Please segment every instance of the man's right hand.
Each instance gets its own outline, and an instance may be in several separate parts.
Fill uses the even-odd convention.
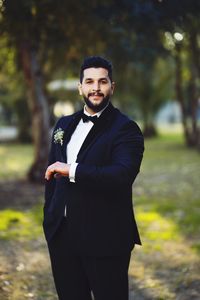
[[[58,162],[52,163],[54,164],[49,165],[45,173],[45,179],[48,180],[49,180],[55,175],[59,177],[62,176],[68,177],[69,175],[69,171],[70,165],[68,164],[57,161]]]

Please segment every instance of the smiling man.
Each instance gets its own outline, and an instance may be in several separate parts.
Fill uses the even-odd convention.
[[[141,131],[135,122],[131,120],[112,105],[110,101],[115,87],[112,77],[112,66],[110,62],[101,57],[89,57],[84,60],[80,73],[79,94],[83,97],[85,104],[84,109],[72,115],[61,118],[55,126],[49,158],[49,165],[45,174],[46,181],[44,215],[44,230],[48,245],[54,279],[59,299],[64,300],[92,300],[91,292],[96,300],[128,300],[128,270],[131,252],[135,244],[141,244],[134,216],[132,204],[132,185],[139,171],[144,151],[143,138]]]
[[[84,78],[81,78],[81,82],[83,82],[79,84],[79,92],[83,97],[87,107],[87,110],[91,115],[102,110],[103,109],[108,105],[110,97],[113,93],[114,87],[114,82],[111,82],[111,78],[110,80],[108,73],[108,70],[100,67],[101,68],[89,68],[84,70]]]

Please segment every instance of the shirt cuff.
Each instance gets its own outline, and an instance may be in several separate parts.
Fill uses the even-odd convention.
[[[69,174],[69,178],[70,182],[74,182],[75,184],[75,176],[76,170],[78,163],[73,163],[70,165]]]

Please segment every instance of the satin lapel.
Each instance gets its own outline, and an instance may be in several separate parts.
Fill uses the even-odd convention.
[[[94,126],[93,126],[91,130],[87,136],[81,147],[77,156],[77,162],[79,162],[84,158],[82,157],[86,154],[90,147],[95,141],[98,136],[104,132],[112,120],[114,113],[115,110],[111,103],[109,105],[98,119]]]
[[[67,128],[64,128],[65,133],[64,134],[64,139],[62,147],[62,154],[64,158],[65,162],[67,162],[66,149],[68,143],[73,133],[81,118],[82,112],[82,110],[78,112],[72,117],[72,119],[66,127]]]

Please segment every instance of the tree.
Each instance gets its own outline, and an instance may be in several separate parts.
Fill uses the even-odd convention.
[[[16,65],[16,50],[12,47],[8,47],[8,40],[7,36],[5,36],[0,38],[0,67],[1,71],[0,78],[0,88],[1,104],[4,112],[10,112],[10,116],[5,119],[6,123],[10,125],[12,124],[17,125],[18,129],[18,140],[21,142],[30,142],[30,115],[28,110],[27,112],[27,104],[26,100],[24,96],[25,87],[23,81],[22,73],[17,70]]]
[[[34,161],[28,175],[29,179],[33,181],[43,181],[44,172],[47,162],[47,156],[49,145],[49,118],[48,99],[45,87],[46,81],[46,77],[50,78],[50,73],[54,66],[60,67],[67,58],[70,58],[72,64],[76,65],[81,53],[90,54],[96,49],[101,50],[104,44],[102,39],[104,30],[100,31],[99,40],[98,44],[93,43],[97,31],[90,31],[95,27],[98,31],[99,26],[91,12],[96,8],[87,0],[84,5],[78,5],[73,1],[63,1],[62,6],[58,1],[48,0],[43,1],[25,0],[14,1],[12,0],[3,0],[1,9],[0,22],[1,29],[0,36],[8,35],[8,42],[16,51],[18,59],[18,66],[23,72],[27,88],[27,95],[28,103],[31,115],[32,127],[32,132],[35,154]]]
[[[14,47],[18,57],[19,66],[23,71],[24,76],[27,86],[27,97],[32,119],[32,131],[35,148],[35,155],[34,162],[29,172],[29,178],[34,181],[41,181],[43,176],[46,163],[46,158],[48,150],[49,140],[49,117],[47,105],[47,100],[44,89],[44,84],[43,75],[40,62],[38,44],[41,40],[42,33],[36,26],[35,17],[36,13],[33,1],[18,1],[17,3],[13,1],[4,1],[1,14],[1,23],[2,27],[1,35],[7,35],[9,39],[8,43]]]
[[[199,1],[195,0],[190,1],[185,0],[183,1],[164,1],[160,7],[163,16],[162,27],[167,35],[168,42],[171,53],[175,60],[176,95],[182,111],[182,119],[186,144],[191,147],[199,147],[200,133],[200,127],[199,129],[197,119],[199,91],[200,69],[200,63],[199,59],[200,51],[198,43],[199,35],[199,19],[200,15],[199,13],[200,5]],[[187,73],[187,77],[183,75]]]
[[[112,10],[111,37],[108,48],[109,53],[121,71],[117,79],[124,82],[120,88],[120,96],[123,100],[122,107],[129,106],[128,110],[129,112],[133,102],[139,111],[144,125],[143,131],[146,136],[152,136],[156,134],[155,121],[155,114],[164,102],[171,98],[170,88],[172,84],[171,75],[172,71],[170,57],[163,45],[162,34],[160,27],[160,21],[161,15],[158,6],[159,4],[154,1],[131,1],[128,0],[117,2],[117,6],[113,4]],[[165,61],[169,62],[169,65],[165,64]]]

